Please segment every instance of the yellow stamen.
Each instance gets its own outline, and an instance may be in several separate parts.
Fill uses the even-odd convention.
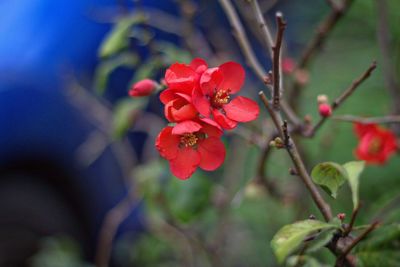
[[[198,138],[195,134],[191,133],[187,133],[187,134],[182,135],[180,139],[181,144],[182,144],[186,147],[191,147],[197,144]]]

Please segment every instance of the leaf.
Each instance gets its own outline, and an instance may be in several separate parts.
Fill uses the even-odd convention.
[[[132,125],[135,120],[138,113],[144,108],[148,101],[148,98],[139,98],[133,99],[127,98],[118,102],[114,109],[113,128],[113,134],[114,138],[118,139],[123,137]]]
[[[106,37],[101,45],[98,53],[99,57],[103,58],[111,56],[115,54],[125,48],[129,45],[129,38],[130,28],[134,25],[143,22],[145,18],[143,15],[137,14],[135,15],[121,18],[116,24],[111,31]]]
[[[300,267],[298,266],[307,267],[322,267],[327,266],[321,263],[315,258],[308,255],[296,255],[288,258],[286,267],[287,266],[290,267]]]
[[[303,220],[305,221],[300,221],[293,224],[287,225],[282,228],[276,233],[271,242],[271,246],[278,261],[281,265],[287,257],[289,255],[302,243],[307,236],[319,230],[326,229],[333,229],[337,227],[331,224],[315,220]]]
[[[345,169],[340,165],[336,163],[332,162],[326,162],[318,164],[314,167],[311,173],[311,176],[314,182],[319,185],[329,194],[336,199],[338,190],[343,184],[347,178],[347,173]]]
[[[348,176],[348,180],[352,193],[352,198],[354,209],[356,209],[358,205],[359,201],[359,179],[360,175],[364,169],[365,165],[365,161],[352,161],[343,165],[344,169],[347,171]]]
[[[95,89],[97,94],[101,95],[103,94],[107,86],[109,78],[113,71],[120,67],[127,67],[132,68],[137,65],[139,60],[137,55],[129,52],[125,52],[118,55],[117,57],[106,60],[100,63],[96,69],[95,78]]]
[[[309,253],[315,252],[321,249],[322,248],[330,241],[337,230],[338,229],[327,229],[318,234],[318,236],[313,240],[309,242],[308,241],[308,246],[306,250]]]

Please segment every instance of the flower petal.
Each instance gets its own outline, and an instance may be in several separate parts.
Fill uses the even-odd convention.
[[[259,108],[258,104],[254,101],[250,99],[245,97],[239,96],[234,99],[229,103],[223,106],[224,111],[225,110],[227,117],[233,120],[241,122],[246,122],[254,120],[258,117],[259,113]]]
[[[223,133],[221,126],[213,120],[209,118],[199,118],[199,120],[203,122],[201,131],[205,133],[209,136],[211,136],[220,137]]]
[[[200,58],[196,58],[191,61],[190,65],[200,76],[208,67],[206,61]]]
[[[199,154],[200,152],[201,160],[199,166],[199,167],[203,169],[203,170],[210,171],[214,170],[221,166],[221,165],[224,161],[226,153],[224,145],[220,139],[216,137],[210,137],[205,139],[199,144],[198,149]]]
[[[205,71],[202,75],[200,79],[200,87],[204,95],[208,96],[212,96],[214,93],[215,89],[219,88],[223,78],[222,74],[218,68],[210,68]]]
[[[169,102],[177,98],[177,96],[173,90],[169,89],[166,89],[162,91],[159,96],[160,101],[165,105]]]
[[[200,162],[200,156],[199,152],[190,147],[182,147],[184,148],[180,149],[178,153],[176,158],[170,160],[170,168],[172,173],[178,178],[184,180],[189,178],[194,172],[198,166]]]
[[[175,63],[168,68],[165,75],[165,80],[168,86],[172,90],[182,92],[191,95],[192,91],[195,86],[195,82],[198,75],[191,67],[185,64]]]
[[[195,107],[200,114],[206,117],[209,117],[210,115],[210,103],[208,99],[198,90],[194,89],[196,90],[193,90],[192,102]]]
[[[230,90],[230,93],[233,94],[239,91],[240,91],[245,79],[245,72],[242,66],[239,64],[235,62],[227,62],[218,67],[221,72],[223,77],[223,82],[219,85],[219,89],[228,90]]]
[[[172,132],[173,135],[181,135],[187,133],[191,133],[199,131],[202,127],[202,125],[196,122],[189,120],[187,121],[179,122],[173,127]]]
[[[374,124],[370,124],[354,123],[354,131],[357,136],[361,138],[363,135],[369,132],[378,130],[378,125]]]
[[[227,129],[232,129],[236,127],[237,126],[237,122],[232,120],[228,118],[218,110],[217,109],[213,109],[212,112],[215,122],[217,122],[222,128]]]
[[[178,152],[180,140],[179,136],[173,135],[172,134],[172,128],[174,127],[167,127],[163,128],[157,137],[155,145],[161,156],[169,160],[170,160],[176,157]]]

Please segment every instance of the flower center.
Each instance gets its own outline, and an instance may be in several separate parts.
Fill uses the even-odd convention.
[[[223,105],[228,103],[230,99],[230,97],[229,90],[218,90],[214,95],[212,98],[212,105],[216,107],[220,107]]]
[[[374,154],[378,153],[381,149],[381,140],[376,138],[372,140],[368,147],[368,153],[373,154]]]
[[[186,147],[191,147],[197,144],[198,138],[195,134],[191,133],[185,133],[187,134],[183,134],[180,139],[181,144],[182,144]]]

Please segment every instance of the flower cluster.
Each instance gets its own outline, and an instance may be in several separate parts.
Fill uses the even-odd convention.
[[[180,179],[187,179],[196,171],[197,167],[207,171],[215,170],[225,161],[225,148],[221,140],[223,130],[229,130],[235,128],[239,122],[247,122],[256,119],[259,113],[259,108],[256,102],[248,98],[240,96],[234,98],[231,96],[239,91],[244,83],[245,72],[240,64],[233,62],[224,63],[218,67],[210,68],[204,60],[196,58],[189,64],[175,63],[166,70],[165,79],[167,89],[161,92],[160,99],[164,105],[164,113],[171,126],[167,126],[161,131],[156,140],[156,147],[162,157],[169,161],[171,172]]]
[[[384,164],[389,158],[397,149],[396,137],[394,133],[389,130],[379,126],[376,124],[368,124],[354,123],[354,129],[355,133],[359,140],[359,143],[355,151],[356,157],[360,159],[365,161],[370,164]]]

